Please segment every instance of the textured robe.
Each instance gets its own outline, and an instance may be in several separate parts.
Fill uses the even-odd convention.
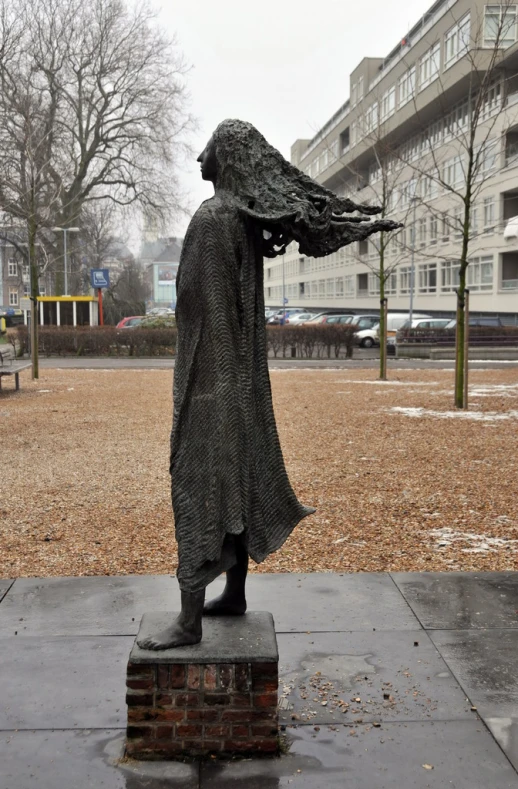
[[[178,579],[182,591],[198,591],[236,562],[235,541],[241,539],[253,561],[260,562],[282,545],[300,519],[314,511],[299,504],[287,477],[275,423],[268,370],[263,288],[262,231],[227,199],[217,196],[203,203],[191,220],[183,246],[177,281],[177,318],[178,336],[174,380],[174,412],[171,447],[172,496],[179,556]]]

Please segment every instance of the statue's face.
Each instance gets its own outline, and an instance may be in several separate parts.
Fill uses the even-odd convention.
[[[213,138],[211,137],[205,148],[196,160],[201,163],[201,175],[203,180],[215,182],[217,173],[217,164],[215,150],[215,146]]]

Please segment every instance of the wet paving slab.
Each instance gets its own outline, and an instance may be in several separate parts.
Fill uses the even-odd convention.
[[[518,770],[518,631],[513,629],[503,630],[493,630],[483,631],[478,630],[444,631],[435,631],[430,634],[435,644],[454,673],[472,704],[512,763]]]
[[[346,726],[322,727],[317,731],[312,727],[302,726],[287,732],[289,747],[287,755],[275,760],[253,760],[201,765],[201,789],[280,789],[286,787],[301,789],[442,789],[449,787],[465,789],[518,789],[518,777],[505,757],[483,725],[472,721],[441,722],[387,723],[379,729]]]
[[[388,574],[378,573],[337,574],[330,573],[294,574],[250,574],[247,580],[247,598],[249,610],[270,610],[273,614],[277,632],[297,632],[309,630],[324,632],[352,630],[414,629],[419,627],[419,622]],[[221,593],[225,581],[221,578],[207,588],[207,599]]]
[[[280,721],[286,725],[296,721],[315,724],[369,723],[394,720],[471,719],[473,715],[465,695],[429,637],[422,631],[389,632],[385,631],[344,633],[310,634],[282,634],[278,636],[280,683]]]
[[[502,628],[518,628],[518,572],[472,573],[451,572],[453,573],[392,573],[391,576],[425,629]]]
[[[34,731],[0,732],[1,789],[195,789],[199,789],[199,765],[174,762],[138,762],[123,759],[124,735],[118,730],[90,730],[76,731]]]
[[[0,601],[2,600],[14,582],[14,580],[4,579],[0,579]]]
[[[0,639],[1,669],[3,679],[0,700],[0,729],[47,729],[102,728],[125,727],[127,712],[125,701],[126,666],[134,637],[88,637],[72,638],[12,637]]]
[[[136,635],[144,611],[161,611],[178,609],[180,605],[180,595],[176,579],[171,576],[140,576],[39,578],[17,579],[0,603],[0,637],[13,635],[16,630],[19,636],[64,635]]]

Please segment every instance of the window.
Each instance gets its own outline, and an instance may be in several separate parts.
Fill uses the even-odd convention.
[[[345,296],[353,297],[355,295],[354,280],[354,275],[349,275],[344,277],[344,288]]]
[[[427,263],[419,266],[418,269],[418,287],[419,293],[435,293],[437,289],[437,263]]]
[[[12,258],[11,257],[8,261],[8,277],[16,277],[18,274],[18,265],[16,261]]]
[[[25,281],[23,284],[23,289],[24,297],[26,297],[26,298],[30,296],[30,283]]]
[[[369,295],[374,296],[379,295],[380,291],[380,280],[376,273],[371,272],[368,276],[368,281]]]
[[[505,48],[511,45],[516,41],[517,27],[517,5],[488,5],[485,7],[484,30],[484,47],[492,47],[496,44],[500,47]]]
[[[450,230],[449,223],[449,219],[447,215],[443,214],[441,218],[441,241],[444,243],[449,241],[449,236]]]
[[[18,306],[18,289],[16,288],[10,288],[9,291],[9,305],[12,306]]]
[[[440,43],[438,42],[427,51],[419,61],[419,86],[421,90],[426,87],[434,81],[438,77],[440,68]]]
[[[486,120],[501,108],[501,98],[502,94],[500,81],[495,81],[487,87],[483,102],[481,109],[480,118],[482,120]]]
[[[400,268],[400,294],[404,295],[410,293],[411,287],[411,278],[412,274],[410,266],[404,266]]]
[[[415,95],[416,77],[416,71],[415,66],[407,71],[399,80],[398,84],[399,92],[399,106],[402,107],[412,99]]]
[[[455,156],[445,162],[443,168],[443,181],[449,186],[454,189],[460,187],[464,184],[464,174],[461,156]]]
[[[334,288],[334,278],[331,278],[326,280],[326,297],[330,298],[334,297],[335,293]]]
[[[477,236],[478,216],[478,211],[476,206],[472,206],[470,212],[470,232],[471,236]]]
[[[397,275],[394,271],[387,276],[385,283],[385,295],[397,295]]]
[[[339,278],[335,278],[335,295],[338,299],[339,298],[344,296],[344,278],[342,277],[337,277]]]
[[[369,166],[368,173],[368,183],[372,185],[380,179],[381,175],[381,169],[377,161],[375,161]]]
[[[490,233],[494,231],[495,227],[495,201],[494,197],[488,197],[484,198],[483,205],[483,230],[485,234]]]
[[[325,281],[325,279],[318,280],[318,295],[322,297],[325,297]]]
[[[459,272],[460,264],[456,261],[447,261],[442,264],[441,271],[441,292],[453,292],[459,285]]]
[[[430,244],[437,244],[438,226],[438,221],[436,216],[430,216],[429,223],[429,228]]]
[[[467,287],[472,290],[492,290],[493,286],[493,258],[490,254],[489,256],[484,256],[470,260],[467,270]]]
[[[455,240],[461,240],[463,236],[463,211],[461,207],[457,207],[454,212],[453,221],[453,235]]]
[[[350,144],[350,131],[347,127],[340,135],[340,149],[341,155],[348,151]]]
[[[305,282],[299,282],[299,297],[304,297],[305,295]]]
[[[395,86],[393,86],[386,91],[385,91],[382,97],[381,104],[381,121],[385,120],[395,113],[395,98],[396,90]]]
[[[486,141],[480,150],[479,155],[479,162],[480,162],[478,175],[484,178],[488,176],[496,169],[497,157],[497,145],[495,141]]]
[[[450,66],[467,52],[469,46],[470,36],[470,15],[469,13],[449,30],[445,36],[444,51],[444,63],[445,67]]]
[[[367,110],[365,115],[366,129],[367,134],[372,131],[377,127],[378,123],[378,102],[374,102]]]
[[[364,296],[368,295],[368,290],[369,286],[368,277],[369,277],[368,273],[357,274],[357,284],[358,296]]]
[[[363,98],[364,92],[364,78],[365,77],[361,76],[358,78],[357,89],[357,98],[360,102]]]
[[[426,242],[426,217],[419,219],[418,224],[418,242],[421,247],[424,247]]]

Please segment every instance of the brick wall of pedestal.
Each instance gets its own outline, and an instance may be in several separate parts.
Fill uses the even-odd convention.
[[[138,759],[163,758],[177,758],[183,756],[274,754],[279,750],[277,701],[278,681],[278,663],[172,664],[146,664],[129,662],[127,673],[127,701],[128,707],[127,754]]]

